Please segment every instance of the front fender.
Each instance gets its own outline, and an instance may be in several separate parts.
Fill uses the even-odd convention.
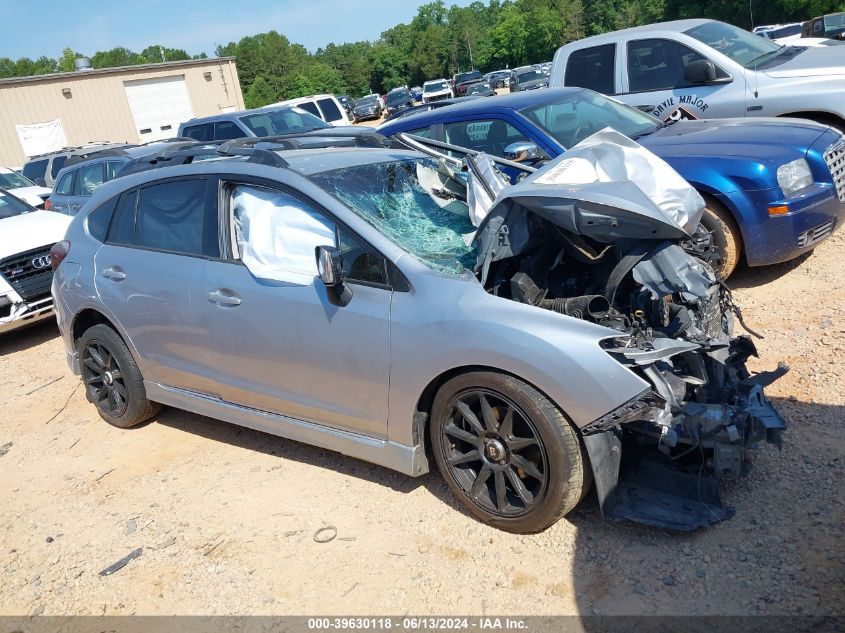
[[[550,311],[490,295],[473,279],[445,283],[442,278],[431,284],[416,282],[413,293],[394,293],[391,317],[391,372],[388,433],[389,440],[408,445],[413,445],[412,420],[421,394],[434,379],[456,368],[471,366],[492,367],[519,377],[547,395],[577,427],[581,427],[630,400],[648,388],[648,384],[616,361],[600,347],[599,341],[620,334],[612,330]],[[420,304],[443,305],[443,320],[434,322],[420,312]]]

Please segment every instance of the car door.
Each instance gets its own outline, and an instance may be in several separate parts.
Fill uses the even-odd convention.
[[[64,172],[55,185],[53,192],[50,197],[50,210],[67,215],[72,215],[70,207],[71,198],[73,193],[74,181],[77,170],[70,169]]]
[[[81,165],[76,171],[76,176],[74,180],[72,195],[68,198],[68,204],[69,214],[75,215],[93,194],[94,190],[105,181],[105,161],[98,161]]]
[[[206,266],[209,259],[219,255],[216,195],[207,178],[192,177],[163,180],[125,192],[119,200],[104,244],[95,254],[95,286],[100,300],[113,315],[137,352],[139,365],[145,380],[168,386],[217,396],[215,371],[222,358],[214,355],[209,320],[210,306],[206,297]]]
[[[225,184],[221,198],[231,233],[229,262],[213,262],[209,268],[209,280],[205,289],[214,307],[211,320],[217,346],[230,356],[221,374],[221,396],[229,402],[373,437],[386,438],[389,373],[389,324],[392,295],[383,258],[314,203],[291,191],[236,177]],[[354,298],[344,307],[331,304],[316,271],[315,246],[336,244],[344,254],[344,266]]]
[[[707,60],[705,56],[683,44],[672,40],[657,38],[637,39],[629,37],[624,39],[626,73],[624,78],[622,100],[664,121],[707,118],[736,117],[745,116],[745,96],[744,79],[740,76],[736,81],[725,71],[716,64],[716,81],[706,84],[693,84],[685,79],[685,69],[691,62]]]

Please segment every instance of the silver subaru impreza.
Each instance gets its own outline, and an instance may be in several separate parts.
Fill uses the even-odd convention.
[[[752,377],[744,364],[755,351],[751,338],[732,335],[733,305],[729,291],[708,266],[708,235],[700,230],[698,196],[643,158],[640,149],[600,138],[580,156],[575,149],[512,185],[498,171],[521,167],[435,147],[423,152],[380,147],[285,149],[289,144],[232,141],[204,161],[162,159],[99,187],[51,253],[55,272],[52,290],[69,364],[85,385],[87,398],[107,422],[122,428],[140,424],[167,405],[340,452],[415,476],[428,473],[431,457],[457,499],[477,518],[502,529],[525,533],[544,530],[572,510],[594,485],[605,517],[688,531],[732,516],[719,500],[719,482],[742,474],[746,451],[762,439],[777,443],[784,424],[761,390],[785,369]]]

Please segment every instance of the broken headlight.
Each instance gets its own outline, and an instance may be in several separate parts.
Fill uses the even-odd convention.
[[[813,178],[809,165],[804,158],[800,158],[780,166],[777,170],[777,181],[782,190],[785,197],[789,197],[796,192],[812,184]]]

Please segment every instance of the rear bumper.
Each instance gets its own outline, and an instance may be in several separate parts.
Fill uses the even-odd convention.
[[[785,201],[771,201],[767,191],[745,192],[715,196],[727,206],[740,209],[750,204],[754,207],[746,214],[737,214],[745,220],[742,229],[746,261],[751,266],[771,265],[793,259],[812,249],[827,238],[845,222],[845,202],[840,201],[831,184],[817,184],[808,188],[808,192],[795,200]],[[791,210],[786,214],[769,216],[768,206],[786,204]]]

